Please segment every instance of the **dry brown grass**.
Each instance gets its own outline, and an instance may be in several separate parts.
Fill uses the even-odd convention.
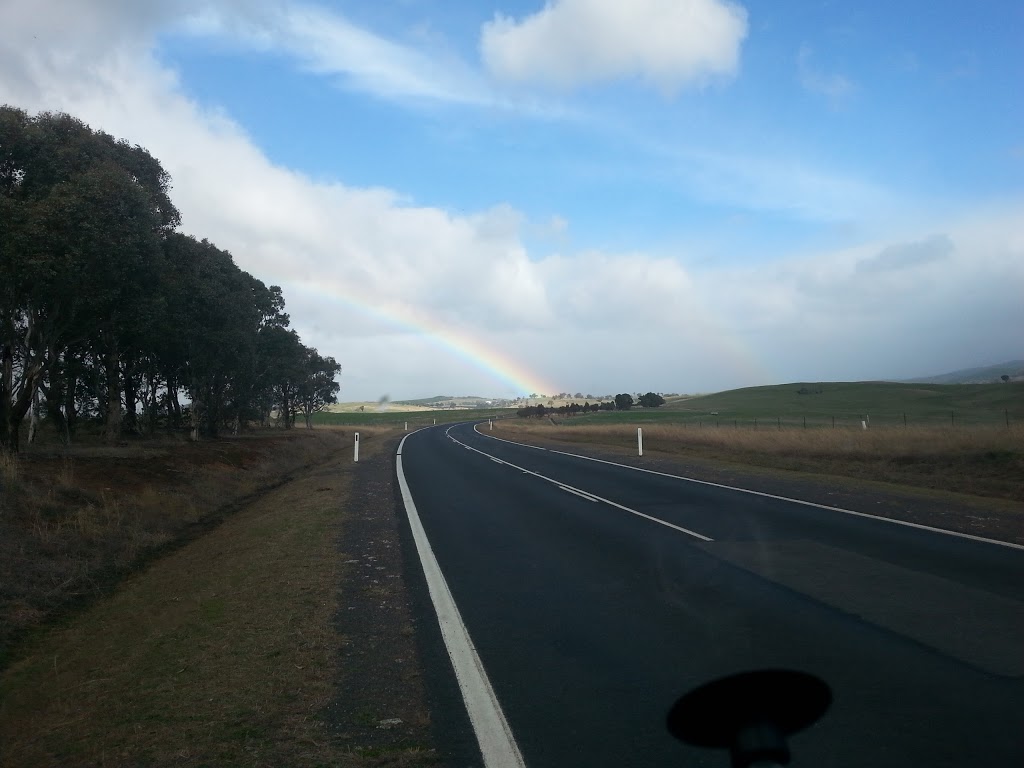
[[[120,446],[80,445],[69,451],[49,449],[28,450],[19,457],[0,454],[0,669],[8,662],[12,644],[28,630],[71,607],[105,593],[122,578],[177,542],[193,537],[232,512],[243,500],[279,482],[299,469],[338,453],[349,438],[340,430],[319,429],[313,431],[273,432],[236,439],[194,444],[174,439],[138,442]]]
[[[286,765],[311,766],[422,765],[430,756],[424,749],[397,750],[386,759],[355,754],[331,732],[319,714],[334,695],[340,657],[331,620],[338,608],[341,561],[334,548],[338,529],[345,521],[351,462],[333,461],[261,497],[210,532],[153,563],[114,594],[38,640],[30,652],[0,675],[0,733],[4,765]],[[100,501],[83,519],[84,530],[100,536],[125,510],[112,501]],[[150,489],[152,506],[163,504],[158,489]]]
[[[745,428],[650,424],[643,427],[644,451],[681,456],[691,455],[761,466],[838,475],[1024,501],[1024,427],[931,428],[927,427],[851,429]],[[635,448],[637,437],[635,425],[556,426],[542,423],[498,422],[495,429],[512,439],[538,438],[582,445]]]

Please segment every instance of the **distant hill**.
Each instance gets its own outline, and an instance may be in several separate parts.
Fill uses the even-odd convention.
[[[968,384],[999,383],[1003,375],[1008,375],[1014,381],[1024,380],[1024,360],[1015,360],[988,366],[963,369],[947,373],[936,375],[903,380],[903,383],[942,384]]]
[[[395,401],[395,405],[413,405],[428,406],[440,402],[446,402],[452,399],[452,396],[444,395],[439,395],[433,397],[407,400]]]
[[[871,424],[913,425],[1024,423],[1024,380],[1010,383],[951,384],[880,382],[805,382],[746,388],[672,401],[661,408],[609,415],[635,420],[643,419],[729,425],[751,424],[755,418],[762,423],[802,424],[805,417],[808,424],[831,425],[833,417],[839,425],[857,425],[869,414]]]
[[[425,407],[433,409],[461,409],[509,407],[513,401],[497,398],[485,398],[471,395],[463,396],[445,396],[418,399],[397,401],[392,402],[391,406],[398,408],[413,406],[418,407]]]

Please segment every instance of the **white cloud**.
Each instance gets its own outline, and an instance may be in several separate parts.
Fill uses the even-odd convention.
[[[568,87],[611,79],[637,76],[669,92],[693,83],[700,84],[715,76],[732,76],[738,68],[741,44],[747,33],[747,14],[741,6],[722,0],[555,0],[536,13],[518,21],[499,14],[482,28],[480,47],[483,60],[492,73],[510,81],[534,81]]]
[[[396,396],[509,392],[508,385],[385,318],[423,318],[544,374],[559,390],[706,390],[783,379],[914,375],[997,358],[1019,348],[1017,328],[1024,327],[1024,204],[926,225],[855,248],[745,267],[685,268],[678,260],[641,253],[570,252],[543,258],[530,255],[523,241],[530,224],[510,205],[498,205],[464,215],[407,202],[399,192],[318,181],[272,163],[231,116],[203,109],[184,95],[175,76],[147,52],[155,29],[168,18],[129,17],[134,4],[98,6],[87,14],[78,4],[50,1],[30,15],[11,5],[0,7],[0,52],[18,67],[0,67],[0,99],[30,110],[59,109],[150,149],[173,175],[173,198],[182,211],[185,229],[232,251],[240,265],[268,283],[283,283],[294,323],[307,341],[344,364],[344,396],[374,399],[387,391]],[[564,231],[572,223],[552,218],[551,229]],[[807,185],[806,195],[821,195],[822,185]]]
[[[390,99],[411,99],[476,104],[496,104],[497,100],[478,75],[455,57],[441,49],[422,50],[395,42],[356,25],[340,14],[311,5],[258,3],[254,7],[221,3],[214,5],[203,5],[180,26],[188,34],[215,36],[259,50],[287,52],[314,73],[339,76],[344,85]]]

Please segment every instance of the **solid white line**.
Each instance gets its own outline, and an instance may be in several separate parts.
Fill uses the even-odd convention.
[[[505,460],[506,465],[525,473],[551,483],[564,490],[568,490],[591,498],[632,514],[707,542],[714,541],[710,537],[643,513],[587,491],[570,486],[552,478],[527,469]],[[449,439],[466,448],[489,458],[496,458],[491,455],[470,446],[449,435]]]
[[[914,528],[932,532],[1020,550],[1024,550],[1024,545],[1014,543],[886,517],[817,503],[799,499],[733,486],[623,464],[615,462],[553,449],[547,449],[553,453],[623,468],[631,470],[708,486],[715,487],[792,503]],[[494,439],[527,448],[537,447],[499,438]],[[485,437],[491,436],[478,431],[478,435]]]
[[[506,463],[502,460],[498,459],[494,457],[490,457],[493,462],[500,464],[504,464]]]
[[[396,469],[399,485],[417,550],[443,637],[484,761],[486,768],[524,768],[525,763],[484,668],[461,617],[449,588],[427,538],[404,474],[402,448],[410,433],[400,441],[396,458]]]

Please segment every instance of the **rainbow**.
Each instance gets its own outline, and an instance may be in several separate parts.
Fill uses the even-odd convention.
[[[464,329],[450,326],[436,318],[408,306],[389,306],[385,309],[359,300],[337,283],[327,281],[289,280],[289,284],[303,291],[332,301],[339,302],[357,311],[403,331],[423,336],[441,350],[468,363],[509,387],[519,395],[538,394],[553,394],[561,391],[552,383],[493,345],[487,344]]]

